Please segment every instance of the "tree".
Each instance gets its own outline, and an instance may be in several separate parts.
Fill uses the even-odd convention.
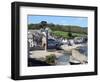
[[[72,33],[70,32],[68,32],[68,36],[71,38],[72,37]]]
[[[69,33],[68,31],[68,37],[71,38],[72,38],[71,27],[70,25],[68,28]]]

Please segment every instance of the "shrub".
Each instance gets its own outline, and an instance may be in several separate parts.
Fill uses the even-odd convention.
[[[56,58],[55,54],[50,54],[52,55],[46,56],[46,63],[51,64],[55,64],[55,60]]]

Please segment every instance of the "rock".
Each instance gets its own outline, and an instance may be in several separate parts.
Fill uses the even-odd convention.
[[[73,49],[72,52],[72,57],[76,60],[80,61],[80,63],[84,63],[87,62],[87,57],[83,54],[82,54],[77,50]]]

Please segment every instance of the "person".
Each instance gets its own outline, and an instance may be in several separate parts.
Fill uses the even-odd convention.
[[[43,32],[42,43],[42,47],[46,49],[44,50],[47,50],[47,41],[46,34],[47,33]]]
[[[28,34],[28,43],[29,47],[33,47],[34,45],[33,41],[33,37],[31,33],[29,31]]]

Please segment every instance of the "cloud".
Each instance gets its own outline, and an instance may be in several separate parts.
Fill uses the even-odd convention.
[[[77,19],[82,21],[83,20],[87,18],[83,17],[81,18],[77,18]]]

